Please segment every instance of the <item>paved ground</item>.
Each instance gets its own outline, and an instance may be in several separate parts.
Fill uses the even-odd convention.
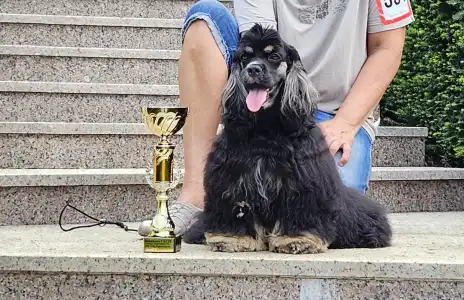
[[[392,214],[391,219],[394,230],[394,245],[388,248],[371,250],[367,249],[332,250],[324,254],[310,255],[287,255],[264,252],[231,254],[227,253],[213,253],[203,246],[183,245],[181,252],[174,254],[144,254],[142,250],[142,242],[137,234],[126,232],[114,226],[97,227],[66,232],[62,232],[58,226],[8,226],[0,227],[0,271],[31,271],[111,273],[136,273],[210,275],[289,276],[325,278],[344,278],[348,277],[369,278],[402,278],[417,279],[424,278],[444,280],[464,280],[464,212],[451,212],[449,213],[414,213]],[[138,224],[129,222],[130,228],[137,228]]]

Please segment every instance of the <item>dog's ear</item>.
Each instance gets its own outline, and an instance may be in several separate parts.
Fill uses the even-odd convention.
[[[229,70],[229,75],[227,83],[223,90],[222,97],[222,102],[223,114],[227,115],[233,108],[241,105],[245,101],[247,94],[246,90],[240,78],[241,67],[240,62],[236,54],[232,62],[231,66]]]
[[[285,83],[281,107],[282,113],[290,118],[294,114],[307,116],[312,113],[316,106],[316,101],[318,94],[314,86],[309,79],[305,70],[298,52],[294,46],[284,43],[287,57],[287,62],[288,68]]]
[[[299,54],[295,47],[292,46],[286,43],[284,43],[287,59],[287,63],[290,67],[291,64],[292,66],[294,62],[301,62],[301,59]],[[305,69],[303,68],[302,68],[303,70]]]

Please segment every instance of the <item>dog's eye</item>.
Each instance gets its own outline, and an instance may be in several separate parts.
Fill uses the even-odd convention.
[[[272,61],[277,61],[281,59],[281,56],[279,54],[275,53],[272,54],[267,58]]]
[[[241,61],[242,60],[246,60],[248,57],[246,53],[242,53],[240,56]]]

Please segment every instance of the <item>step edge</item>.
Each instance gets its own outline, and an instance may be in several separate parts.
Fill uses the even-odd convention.
[[[119,169],[0,169],[0,187],[38,186],[70,186],[83,185],[87,186],[98,185],[143,185],[147,184],[146,175],[146,169],[142,168],[123,168]],[[464,180],[464,168],[412,167],[372,167],[371,182],[398,181],[429,181],[436,180],[440,181],[453,180]],[[174,169],[174,175],[180,184],[183,180],[184,168]]]
[[[0,134],[16,134],[71,135],[142,135],[151,134],[142,122],[138,123],[114,123],[80,122],[4,122],[0,121]],[[379,126],[377,137],[406,137],[419,138],[427,135],[427,127],[405,127],[387,128]],[[184,131],[180,130],[176,135],[182,135]]]
[[[427,137],[428,135],[428,128],[424,126],[419,126],[415,127],[411,126],[379,126],[378,129],[379,130],[378,135],[380,135],[383,137],[407,137],[411,136],[418,137]]]
[[[457,180],[464,180],[464,168],[431,167],[372,167],[371,181],[414,181]]]
[[[80,123],[58,122],[0,122],[0,134],[14,134],[61,135],[153,135],[142,122],[138,123]],[[182,134],[181,132],[177,132],[176,135]]]
[[[33,56],[56,57],[71,57],[94,58],[125,59],[140,59],[163,60],[178,60],[180,56],[180,50],[139,49],[109,48],[74,47],[37,46],[33,45],[0,45],[0,55],[19,56]]]
[[[144,95],[154,95],[175,96],[179,96],[179,90],[177,85],[134,84],[122,84],[100,83],[65,82],[19,81],[0,81],[0,92],[17,92],[40,93],[52,93],[75,94],[103,94]]]
[[[127,256],[113,257],[97,255],[79,256],[75,255],[65,256],[55,256],[1,255],[0,260],[0,267],[3,272],[37,272],[84,273],[88,274],[99,273],[149,274],[166,275],[229,276],[259,276],[272,277],[281,276],[297,278],[323,278],[342,279],[353,278],[364,279],[369,278],[373,279],[444,280],[454,280],[463,281],[464,275],[464,265],[460,263],[444,262],[399,261],[394,262],[381,260],[373,261],[353,261],[336,259],[314,260],[283,260],[268,259],[261,257],[206,258],[198,255],[188,258],[169,255],[137,256]],[[224,267],[214,269],[213,265],[231,266],[227,272]],[[276,271],[281,268],[288,271]],[[139,269],[142,264],[144,266],[143,270]],[[272,264],[272,268],[267,264]]]
[[[96,83],[66,82],[21,81],[0,81],[0,92],[19,93],[38,93],[61,94],[85,94],[126,95],[140,95],[163,96],[179,96],[179,85],[155,85],[142,84]],[[426,137],[428,134],[428,129],[425,127],[411,127],[389,126],[380,126],[381,136],[409,136]]]
[[[52,15],[32,14],[16,14],[0,13],[0,23],[27,24],[57,25],[80,26],[123,27],[161,28],[176,29],[181,29],[183,19],[144,18],[126,17],[89,16]]]

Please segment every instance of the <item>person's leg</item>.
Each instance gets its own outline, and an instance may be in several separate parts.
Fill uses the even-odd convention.
[[[361,128],[356,135],[352,146],[352,150],[350,158],[347,164],[343,167],[337,166],[344,184],[357,190],[363,194],[367,191],[371,172],[371,157],[372,143],[368,134],[363,127]],[[316,121],[318,124],[324,121],[332,119],[335,116],[318,110],[315,115]],[[341,153],[339,150],[334,158],[338,164],[341,157]]]
[[[212,139],[216,136],[220,118],[220,98],[228,78],[228,70],[239,39],[238,23],[228,9],[218,1],[204,0],[194,4],[187,13],[182,30],[182,47],[178,70],[178,78],[181,104],[189,107],[190,111],[183,129],[184,153],[184,163],[185,169],[183,186],[178,200],[169,205],[169,212],[176,228],[176,234],[182,235],[195,219],[195,215],[202,210],[204,198],[203,181],[203,175],[205,160],[210,150]]]

